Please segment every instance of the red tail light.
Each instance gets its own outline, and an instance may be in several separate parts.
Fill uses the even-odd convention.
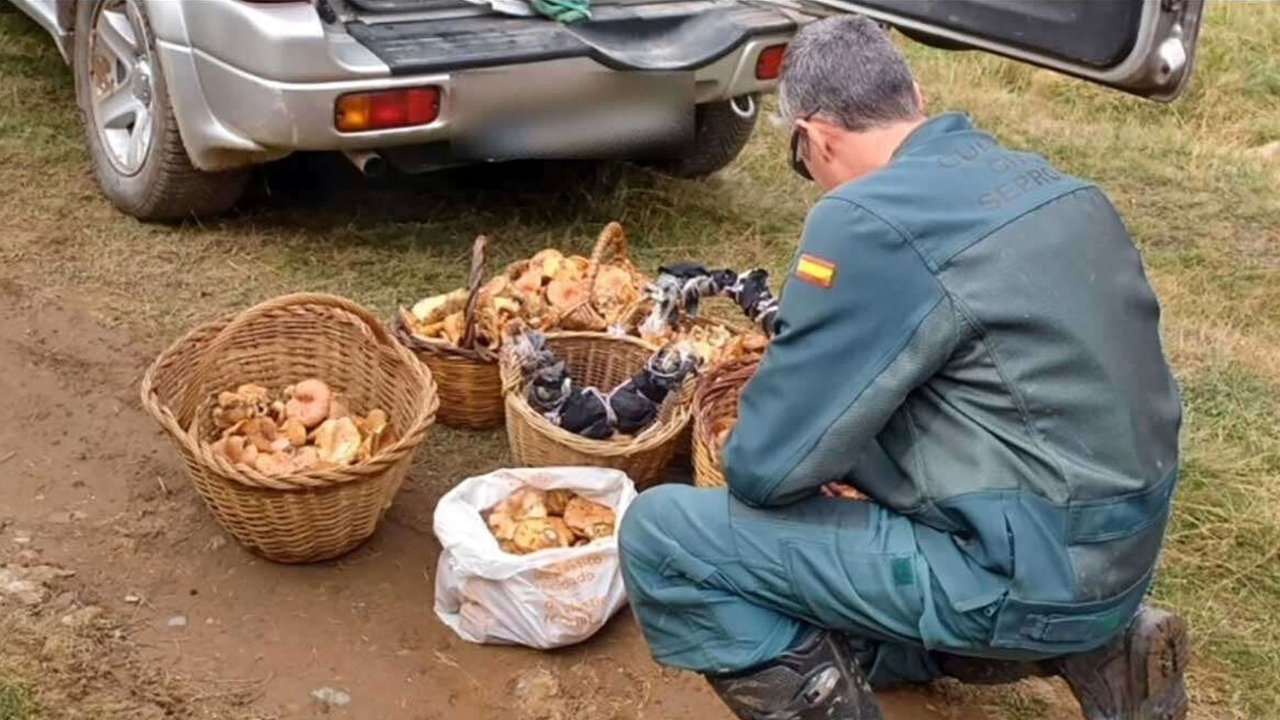
[[[786,48],[786,44],[780,44],[767,47],[761,51],[757,59],[756,70],[756,77],[760,80],[771,80],[779,77]]]
[[[335,110],[335,127],[342,132],[353,132],[423,125],[433,122],[439,115],[440,98],[439,87],[425,87],[345,94],[337,99]]]

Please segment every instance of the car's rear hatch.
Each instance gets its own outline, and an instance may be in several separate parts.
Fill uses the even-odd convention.
[[[347,24],[348,33],[384,61],[395,74],[417,74],[587,56],[613,69],[664,71],[690,70],[702,67],[730,53],[752,37],[793,30],[796,23],[781,10],[730,0],[668,0],[664,2],[592,2],[592,20],[567,26],[541,17],[518,17],[495,12],[486,5],[457,0],[347,0],[356,14]]]

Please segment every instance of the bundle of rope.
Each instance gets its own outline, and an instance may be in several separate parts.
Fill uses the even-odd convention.
[[[538,13],[553,20],[566,24],[571,24],[591,19],[590,0],[529,0],[530,6]]]

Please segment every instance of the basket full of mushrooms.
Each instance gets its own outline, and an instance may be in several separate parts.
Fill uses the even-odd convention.
[[[643,296],[648,279],[629,262],[624,231],[619,223],[611,222],[600,233],[591,257],[565,254],[553,248],[543,249],[529,258],[512,263],[488,281],[483,280],[487,258],[487,241],[482,235],[474,243],[468,287],[422,299],[409,308],[401,307],[392,325],[397,339],[432,369],[439,388],[441,403],[439,421],[450,426],[484,430],[502,425],[504,408],[497,356],[512,328],[581,330],[601,332],[631,315]]]
[[[519,310],[515,300],[500,296],[494,283],[482,284],[487,258],[487,237],[476,237],[473,248],[468,288],[421,300],[409,309],[401,307],[392,324],[395,337],[431,369],[440,397],[439,421],[446,426],[481,430],[501,426],[504,416],[496,348],[500,335],[497,325]]]
[[[350,551],[370,536],[404,480],[415,451],[433,422],[438,402],[431,371],[391,337],[366,309],[337,296],[304,293],[281,297],[194,329],[161,354],[145,374],[141,389],[143,405],[165,429],[181,453],[196,488],[223,527],[245,546],[274,561],[295,563],[326,560]]]

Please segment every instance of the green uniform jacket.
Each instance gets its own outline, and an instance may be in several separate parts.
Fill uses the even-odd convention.
[[[959,114],[944,114],[925,123],[906,139],[887,167],[825,194],[808,217],[797,263],[787,281],[772,345],[741,398],[740,420],[723,454],[730,492],[753,507],[780,506],[811,495],[825,482],[845,478],[881,504],[916,520],[916,541],[953,609],[1000,608],[994,646],[1049,652],[1069,650],[1125,623],[1146,590],[1158,554],[1176,478],[1181,404],[1158,337],[1159,308],[1136,249],[1110,202],[1095,186],[1057,171],[1039,156],[1007,150]]]

